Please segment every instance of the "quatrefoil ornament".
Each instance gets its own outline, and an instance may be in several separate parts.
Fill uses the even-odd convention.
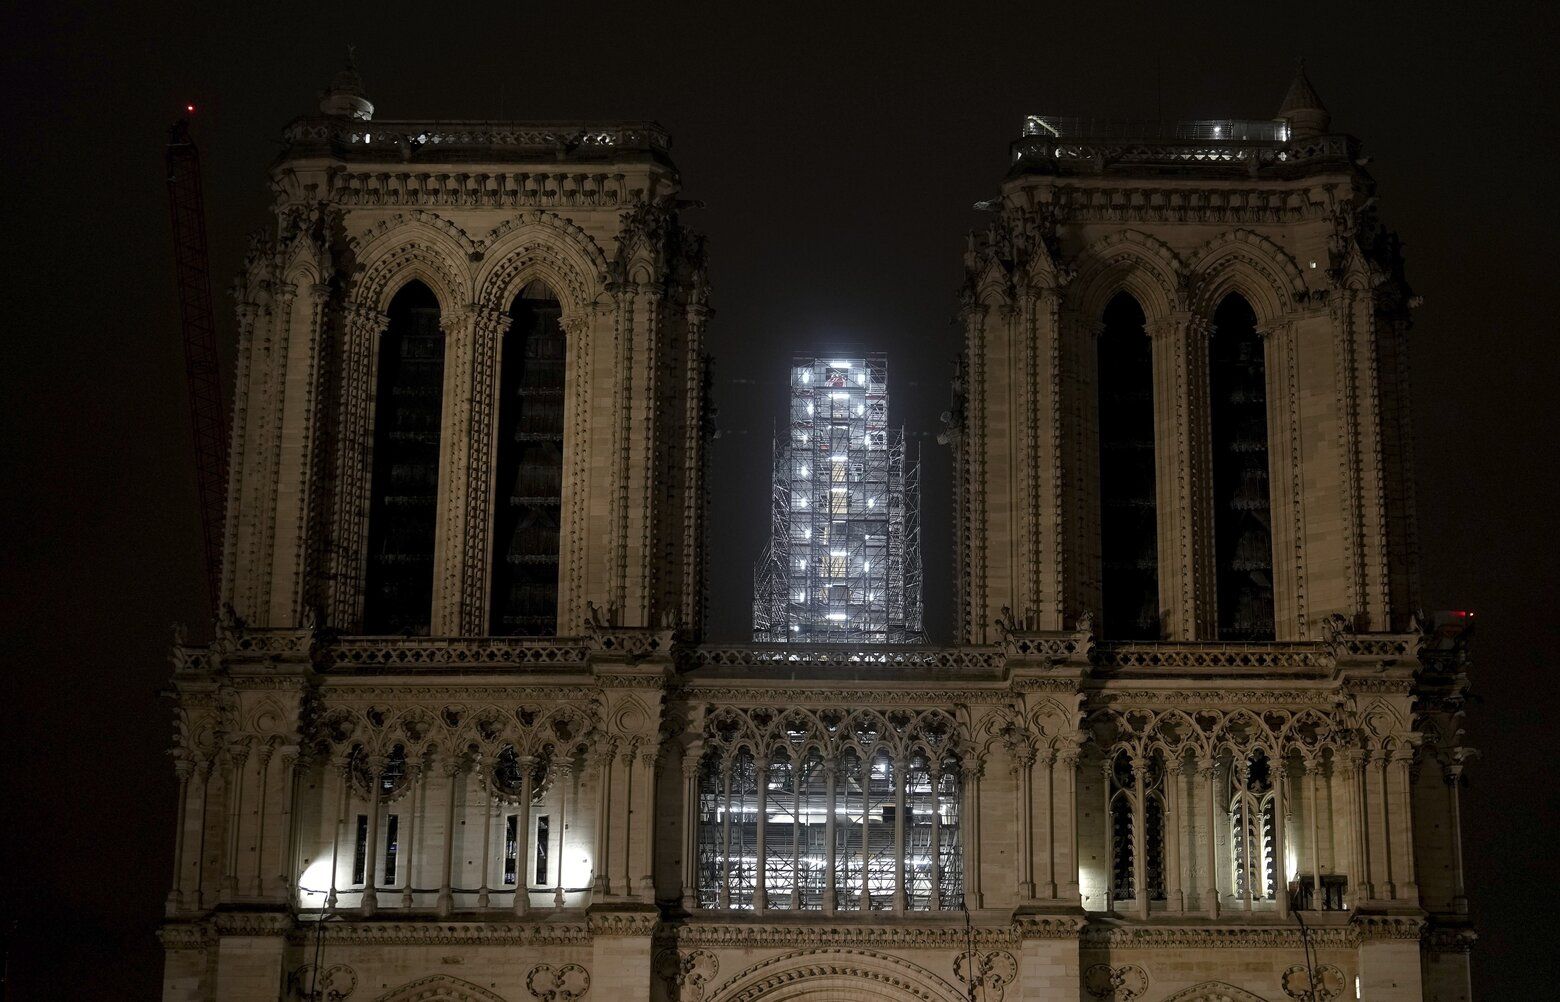
[[[1145,971],[1137,965],[1125,965],[1113,968],[1105,964],[1095,964],[1084,972],[1084,987],[1091,997],[1119,1002],[1129,1002],[1140,997],[1146,992],[1149,980]]]
[[[1345,983],[1342,971],[1333,965],[1325,964],[1314,967],[1314,980],[1304,965],[1293,965],[1283,973],[1281,984],[1285,994],[1294,999],[1321,1002],[1337,998],[1342,994]]]
[[[530,994],[543,1002],[570,1002],[585,995],[590,989],[590,976],[584,968],[576,964],[569,964],[556,968],[545,963],[532,968],[526,979],[526,985]]]
[[[289,978],[291,997],[306,1002],[342,1002],[350,996],[356,988],[357,979],[354,969],[342,963],[324,968],[311,963],[297,968]]]

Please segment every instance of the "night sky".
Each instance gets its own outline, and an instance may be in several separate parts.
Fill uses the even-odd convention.
[[[712,637],[745,640],[752,564],[766,531],[770,432],[783,413],[785,366],[793,351],[887,350],[893,413],[924,450],[923,537],[928,625],[935,641],[950,637],[949,455],[935,440],[957,342],[952,320],[965,230],[983,222],[970,203],[994,195],[1025,113],[1182,118],[1272,116],[1301,53],[1338,129],[1364,139],[1387,223],[1405,238],[1410,281],[1427,302],[1416,314],[1412,353],[1425,606],[1478,611],[1471,743],[1483,750],[1464,801],[1470,894],[1479,922],[1475,991],[1485,999],[1551,995],[1553,831],[1554,679],[1544,655],[1557,649],[1554,572],[1557,202],[1554,45],[1560,26],[1555,4],[944,4],[941,13],[905,6],[712,5],[704,11],[671,4],[176,4],[159,1],[96,12],[73,3],[6,5],[4,166],[3,559],[0,900],[14,929],[12,998],[151,998],[159,992],[162,952],[154,936],[170,876],[174,801],[166,656],[174,620],[208,632],[162,162],[165,131],[186,100],[197,103],[219,324],[231,381],[233,322],[225,289],[268,205],[266,170],[287,120],[310,111],[352,41],[380,118],[655,119],[670,129],[687,196],[707,203],[685,219],[709,234],[720,435],[712,457]]]

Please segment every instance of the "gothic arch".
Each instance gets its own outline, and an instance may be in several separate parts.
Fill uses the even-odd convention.
[[[457,978],[441,974],[418,979],[395,988],[377,997],[376,1002],[505,1002],[503,997],[477,985]]]
[[[554,213],[537,210],[525,212],[491,231],[476,281],[477,301],[497,310],[508,310],[509,304],[531,280],[539,278],[558,296],[566,315],[577,315],[593,305],[601,294],[609,264],[596,242],[579,227]]]
[[[1103,314],[1106,306],[1117,293],[1125,291],[1137,301],[1149,325],[1168,319],[1171,313],[1185,306],[1181,292],[1184,269],[1180,258],[1161,240],[1136,230],[1124,230],[1101,237],[1079,255],[1077,277],[1072,284],[1075,307],[1083,318],[1096,322]]]
[[[354,247],[360,251],[353,299],[362,305],[386,314],[394,294],[415,278],[427,285],[447,315],[452,315],[470,302],[470,281],[463,263],[468,253],[459,240],[427,221],[415,218],[381,233],[375,233]]]
[[[899,958],[864,950],[845,948],[799,950],[755,964],[730,979],[710,996],[710,1002],[785,1002],[802,999],[865,999],[877,1002],[962,1002],[963,994],[951,984],[923,967]]]
[[[1210,319],[1221,301],[1232,291],[1241,294],[1255,311],[1260,327],[1270,326],[1283,319],[1306,288],[1303,276],[1293,259],[1279,246],[1264,236],[1247,229],[1235,229],[1215,237],[1196,251],[1187,270],[1192,291],[1191,309],[1199,316]]]
[[[1224,982],[1208,981],[1183,990],[1166,998],[1163,1002],[1267,1002],[1262,997]]]

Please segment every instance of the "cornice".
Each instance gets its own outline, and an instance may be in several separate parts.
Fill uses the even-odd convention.
[[[894,920],[905,924],[859,924],[847,921],[749,922],[691,920],[672,926],[670,934],[680,948],[800,948],[813,946],[854,947],[872,946],[904,948],[957,949],[966,947],[968,935],[973,935],[976,944],[985,947],[1014,946],[1020,938],[1014,926],[976,926],[967,932],[960,915],[958,921],[944,924],[920,924],[912,920]]]
[[[339,944],[409,946],[428,945],[538,946],[588,945],[592,940],[592,933],[586,922],[577,918],[560,920],[550,918],[537,921],[487,922],[409,921],[324,923],[322,936],[328,942]],[[313,923],[301,927],[297,938],[311,941],[317,931]]]

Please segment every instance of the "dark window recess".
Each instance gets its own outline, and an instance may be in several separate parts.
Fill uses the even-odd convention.
[[[358,815],[357,819],[352,878],[353,885],[363,884],[365,880],[365,872],[367,860],[367,842],[368,820],[367,815]]]
[[[1294,907],[1301,910],[1316,910],[1339,911],[1344,910],[1344,899],[1347,889],[1347,879],[1344,875],[1321,874],[1322,893],[1320,897],[1316,894],[1312,875],[1306,874],[1298,878],[1299,887]]]
[[[1256,317],[1246,300],[1233,294],[1225,298],[1216,311],[1210,345],[1210,383],[1218,633],[1220,640],[1251,641],[1272,640],[1275,636],[1272,539],[1264,345],[1256,330]]]
[[[517,877],[518,848],[517,844],[518,828],[518,815],[513,815],[506,816],[503,884],[508,885],[515,885]]]
[[[536,827],[535,881],[538,886],[545,886],[548,882],[548,871],[550,820],[549,815],[542,815],[537,818]]]
[[[1158,640],[1161,634],[1158,586],[1152,354],[1141,309],[1133,298],[1123,292],[1110,301],[1103,315],[1104,330],[1098,340],[1098,397],[1101,499],[1102,607],[1101,633],[1104,638],[1122,640]]]
[[[433,559],[444,366],[444,343],[438,303],[427,286],[413,280],[390,302],[388,327],[380,339],[373,442],[368,555],[365,579],[364,631],[373,634],[426,635],[430,629],[433,585]]]
[[[557,629],[566,341],[560,322],[561,307],[551,292],[537,281],[524,288],[510,310],[511,324],[502,345],[494,533],[492,605],[490,631],[496,635],[552,635]]]
[[[393,886],[396,880],[399,847],[398,830],[398,815],[390,814],[387,818],[383,883],[387,886]]]

